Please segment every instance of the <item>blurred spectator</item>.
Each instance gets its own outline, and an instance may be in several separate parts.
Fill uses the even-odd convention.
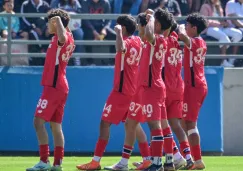
[[[59,1],[59,2],[55,8],[57,8],[57,7],[65,10],[69,12],[69,14],[76,14],[81,12],[81,6],[78,0],[53,0],[55,1]],[[84,33],[81,27],[81,19],[71,19],[69,23],[69,27],[72,32],[73,35],[75,40],[83,40]],[[84,52],[83,46],[81,45],[76,45],[74,53],[79,53]],[[74,62],[75,65],[80,65],[80,58],[73,58],[75,59]]]
[[[243,17],[243,0],[231,0],[226,4],[226,8],[225,10],[226,16],[232,17],[236,16],[237,17]],[[243,20],[229,20],[229,22],[231,26],[239,29],[243,32]],[[243,60],[241,59],[237,59],[234,63],[235,66],[243,66]],[[237,52],[238,48],[239,47],[237,47],[233,50]]]
[[[82,25],[84,33],[84,39],[87,40],[101,40],[101,41],[105,39],[106,40],[115,40],[115,32],[110,27],[110,20],[106,20],[102,19],[104,20],[83,20],[83,24]],[[108,0],[90,0],[83,3],[82,10],[83,13],[94,14],[106,14],[111,13],[111,8],[110,4]],[[86,51],[90,53],[92,52],[92,46],[86,46]],[[115,48],[111,46],[110,51],[111,53],[115,53]],[[93,61],[92,59],[88,59],[89,61],[89,63]]]
[[[177,1],[175,0],[143,0],[143,5],[141,7],[141,11],[144,12],[149,8],[149,9],[153,9],[153,10],[159,7],[162,8],[169,9],[167,10],[175,16],[181,16],[181,12],[180,7]]]
[[[12,17],[11,20],[11,33],[8,33],[8,21],[7,17],[0,17],[0,26],[1,36],[3,39],[7,38],[8,34],[11,34],[13,39],[20,38],[24,39],[28,39],[28,33],[21,30],[20,27],[20,22],[18,17]],[[4,11],[0,13],[8,13],[15,14],[14,10],[13,12],[14,5],[14,1],[12,0],[4,0],[3,5],[3,7]]]
[[[195,12],[201,11],[200,10],[200,9],[202,5],[203,3],[204,5],[205,0],[191,0],[190,8],[190,10],[191,8],[190,13]]]
[[[185,16],[189,14],[190,12],[190,4],[192,0],[176,0],[178,3],[180,7],[182,17],[183,16]]]
[[[210,36],[218,40],[220,41],[218,42],[231,42],[230,37],[232,38],[232,42],[238,42],[242,39],[242,35],[241,31],[235,28],[229,27],[229,23],[227,21],[209,20],[208,19],[209,25],[209,26],[206,32],[206,35]],[[201,7],[200,13],[204,15],[204,16],[223,17],[223,10],[221,5],[220,0],[206,0],[205,4]],[[234,66],[234,59],[230,59],[229,61],[225,60],[224,59],[222,64],[223,66],[232,67]],[[221,54],[225,55],[229,46],[220,46]],[[233,54],[237,54],[237,48],[234,48],[233,53]]]
[[[47,30],[45,18],[43,17],[33,17],[35,18],[29,17],[22,17],[23,29],[29,33],[29,39],[32,40],[40,40],[47,39],[49,36],[49,34]],[[46,1],[42,0],[27,0],[23,2],[21,8],[21,13],[46,13],[50,10],[49,5]],[[29,45],[29,52],[33,53],[34,52],[44,52],[47,47],[48,46],[42,45]],[[30,58],[30,65],[44,65],[44,61],[43,58]]]
[[[139,12],[139,10],[142,0],[115,0],[113,1],[114,5],[114,12],[115,14],[119,14],[122,13],[122,9],[123,3],[131,3],[130,14],[135,15],[137,15]]]
[[[243,17],[243,0],[230,0],[226,5],[226,16],[227,16],[231,17],[229,16]],[[243,32],[243,20],[231,20],[230,22],[233,27],[236,27],[242,30]]]
[[[8,34],[11,34],[12,39],[28,39],[28,33],[21,30],[20,27],[20,22],[18,17],[13,16],[11,19],[11,31],[12,32],[8,33],[8,21],[7,17],[0,17],[0,30],[2,39],[7,39]],[[14,10],[14,1],[12,0],[4,0],[3,3],[3,7],[4,11],[0,13],[8,13],[15,14]],[[11,52],[14,53],[27,53],[27,45],[23,44],[12,44],[11,47]],[[22,57],[15,58],[11,58],[11,61],[12,65],[28,65],[28,57],[20,56]],[[0,46],[0,52],[3,53],[7,53],[7,44],[1,43]],[[0,57],[0,65],[7,65],[7,57]]]

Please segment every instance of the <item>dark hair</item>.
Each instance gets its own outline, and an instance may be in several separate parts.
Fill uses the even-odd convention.
[[[154,15],[156,20],[158,20],[161,25],[161,30],[165,30],[170,28],[172,26],[172,22],[173,18],[171,13],[168,12],[168,10],[164,10],[164,9],[159,8],[156,10]]]
[[[193,26],[197,27],[197,33],[199,34],[203,31],[208,27],[208,24],[206,18],[198,13],[193,13],[187,16],[189,17],[185,18],[187,19],[185,20]]]
[[[128,34],[131,35],[135,32],[136,28],[136,22],[135,18],[130,15],[122,15],[118,17],[117,20],[117,24],[118,24],[125,27]]]
[[[69,16],[68,12],[64,11],[66,10],[58,9],[51,9],[48,13],[48,20],[52,18],[52,17],[59,16],[61,19],[62,23],[65,28],[67,27],[70,20],[70,16]]]
[[[173,31],[177,32],[178,26],[178,24],[174,18],[172,21],[172,24],[170,32],[171,34]]]
[[[137,20],[137,24],[140,24],[142,26],[146,26],[147,24],[146,18],[146,14],[144,13],[140,13],[139,15],[138,13]]]

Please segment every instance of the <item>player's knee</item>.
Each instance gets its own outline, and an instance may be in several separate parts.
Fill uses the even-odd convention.
[[[35,116],[34,121],[34,126],[36,130],[43,128],[44,126],[45,121],[41,120],[43,119],[37,118]]]
[[[149,121],[148,123],[150,130],[162,129],[160,121]]]
[[[199,134],[199,132],[196,126],[195,128],[191,129],[189,129],[187,133],[188,133],[188,136],[195,134]]]
[[[169,127],[169,125],[167,119],[162,119],[161,121],[161,125],[162,129],[167,129],[165,128]]]
[[[169,120],[169,124],[174,132],[174,130],[182,129],[181,126],[181,125],[178,119],[171,119]]]
[[[127,119],[125,123],[125,127],[126,131],[135,131],[138,125],[138,122],[134,120],[128,119]]]
[[[101,131],[103,129],[109,129],[111,125],[112,124],[103,120],[102,119],[100,123],[100,127]]]

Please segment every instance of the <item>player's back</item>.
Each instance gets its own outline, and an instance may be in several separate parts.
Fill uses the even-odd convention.
[[[194,38],[190,38],[190,41],[191,47],[184,46],[184,81],[186,86],[199,87],[207,87],[207,84],[205,76],[204,69],[205,57],[207,50],[206,42],[200,37],[196,37]]]
[[[125,48],[126,46],[126,51],[122,53],[123,52],[117,52],[115,59],[115,64],[114,83],[114,90],[122,93],[129,96],[133,96],[135,93],[137,87],[138,67],[141,56],[142,50],[142,44],[141,39],[137,36],[132,36],[124,38]]]
[[[156,89],[157,90],[163,90],[165,87],[164,83],[161,76],[162,68],[162,66],[166,50],[167,44],[165,38],[161,35],[155,35],[155,45],[153,45],[146,41],[144,42],[141,60],[140,62],[139,81],[139,85]]]
[[[45,86],[53,87],[57,89],[61,90],[67,93],[69,89],[68,84],[66,77],[66,67],[70,58],[75,47],[73,38],[72,33],[67,31],[66,33],[67,39],[64,45],[59,47],[58,43],[58,39],[57,34],[53,36],[50,44],[47,51],[46,56],[43,74],[42,77],[42,85]]]
[[[168,38],[167,39],[167,51],[165,55],[165,58],[162,71],[162,77],[166,86],[166,90],[172,92],[182,92],[184,88],[184,83],[181,75],[182,63],[182,51],[178,42],[178,36],[176,32],[172,32]]]

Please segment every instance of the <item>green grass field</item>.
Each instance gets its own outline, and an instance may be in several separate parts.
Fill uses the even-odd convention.
[[[203,158],[206,164],[206,171],[242,171],[243,169],[243,157],[205,157]],[[31,166],[35,164],[39,159],[36,157],[0,157],[0,171],[24,171],[26,168]],[[91,158],[92,157],[65,157],[63,165],[64,171],[76,171],[76,165],[82,163],[89,162]],[[111,165],[118,161],[119,161],[120,157],[104,157],[102,160],[102,167],[109,165]],[[133,161],[140,161],[142,157],[132,157],[130,161],[130,165]],[[53,158],[51,158],[52,162]]]

